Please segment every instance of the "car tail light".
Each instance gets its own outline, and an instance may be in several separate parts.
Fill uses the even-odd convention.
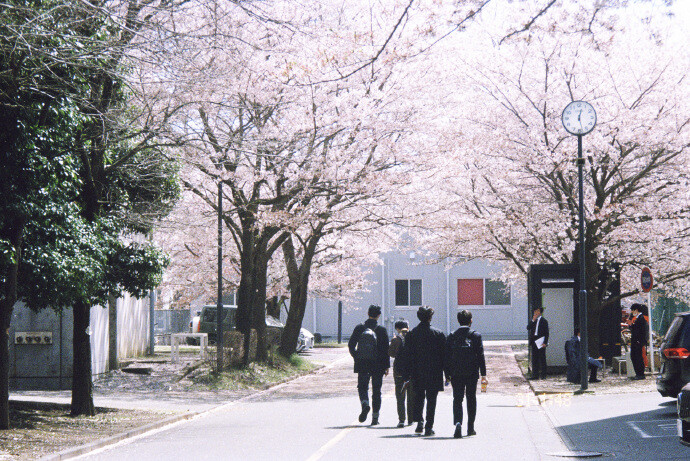
[[[675,358],[676,359],[684,359],[690,357],[690,351],[684,348],[668,348],[663,350],[664,356],[669,359]]]

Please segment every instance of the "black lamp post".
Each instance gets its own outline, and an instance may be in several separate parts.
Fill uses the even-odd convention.
[[[218,241],[217,245],[218,259],[217,304],[217,316],[216,341],[217,363],[217,369],[219,374],[223,369],[223,331],[222,327],[223,313],[223,305],[222,292],[223,288],[222,279],[222,202],[222,181],[219,181],[218,186]]]
[[[567,105],[562,114],[563,127],[571,134],[576,135],[578,140],[578,155],[577,159],[578,171],[578,190],[579,198],[578,203],[579,213],[579,280],[578,307],[580,330],[580,355],[581,391],[588,390],[588,359],[587,295],[586,274],[586,263],[584,204],[583,175],[584,159],[582,153],[582,137],[591,132],[596,124],[596,113],[591,105],[584,101],[574,101]]]

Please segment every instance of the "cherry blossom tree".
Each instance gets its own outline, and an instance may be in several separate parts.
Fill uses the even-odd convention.
[[[620,299],[638,293],[639,269],[644,266],[652,268],[659,287],[681,294],[687,292],[690,256],[686,242],[689,227],[688,174],[690,131],[690,109],[688,105],[690,58],[686,48],[688,25],[661,2],[639,3],[627,6],[574,2],[546,12],[527,33],[504,40],[502,24],[526,5],[509,5],[486,14],[468,29],[475,40],[469,48],[466,43],[446,43],[449,52],[455,49],[462,58],[447,69],[442,85],[463,88],[462,100],[449,101],[453,114],[437,120],[438,145],[445,147],[444,174],[433,177],[438,190],[430,207],[443,208],[427,241],[440,255],[508,260],[511,273],[524,275],[532,263],[577,263],[578,177],[576,163],[576,139],[563,129],[560,118],[563,108],[573,100],[587,100],[597,109],[598,122],[595,130],[584,138],[587,284],[592,353],[597,354],[599,314]],[[620,276],[623,287],[621,297],[611,297],[607,285]],[[603,274],[615,271],[615,278]]]
[[[304,9],[291,2],[266,2],[259,10],[227,2],[207,2],[198,8],[189,3],[187,13],[168,28],[175,31],[166,41],[169,53],[142,74],[146,94],[172,96],[159,99],[165,112],[173,106],[178,113],[171,135],[181,147],[185,187],[210,209],[217,213],[215,193],[219,181],[227,188],[228,209],[223,209],[223,219],[234,240],[238,296],[238,327],[245,332],[252,326],[262,335],[268,263],[281,246],[291,293],[291,307],[283,353],[288,354],[301,325],[312,263],[323,250],[334,247],[331,238],[366,222],[379,226],[401,221],[405,208],[415,208],[417,189],[411,185],[414,175],[429,170],[428,155],[436,155],[425,132],[429,111],[419,108],[430,104],[417,98],[435,78],[425,56],[480,15],[491,1],[438,2],[409,0],[374,4],[367,2],[327,2]],[[504,37],[524,35],[555,2],[537,1],[502,32]],[[193,216],[200,210],[185,208],[181,215]],[[189,243],[176,246],[193,254]],[[196,238],[199,234],[187,235],[185,241]]]

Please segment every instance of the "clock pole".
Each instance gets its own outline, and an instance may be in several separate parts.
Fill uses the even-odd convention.
[[[578,154],[577,163],[578,167],[579,195],[579,276],[579,292],[578,305],[580,329],[580,359],[581,387],[580,391],[584,391],[588,389],[588,333],[587,310],[586,266],[585,261],[586,254],[585,247],[584,197],[583,176],[584,159],[582,155],[582,134],[578,134]]]
[[[568,133],[578,136],[578,154],[577,158],[578,172],[578,186],[579,198],[578,202],[579,232],[579,270],[578,313],[580,329],[580,358],[581,388],[578,393],[585,391],[588,387],[588,338],[586,262],[584,203],[584,185],[583,175],[584,159],[582,153],[582,137],[593,130],[597,120],[596,112],[589,102],[579,100],[570,102],[563,111],[561,118],[564,127]]]

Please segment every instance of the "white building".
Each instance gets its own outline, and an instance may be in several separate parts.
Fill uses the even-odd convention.
[[[383,312],[380,321],[392,335],[394,322],[401,319],[407,320],[411,328],[419,324],[415,313],[420,305],[428,305],[436,310],[431,325],[448,334],[458,327],[457,312],[466,308],[473,313],[473,329],[481,332],[484,339],[526,339],[528,315],[526,288],[526,282],[507,286],[495,277],[500,273],[500,265],[481,260],[473,260],[446,269],[443,264],[424,264],[419,255],[411,252],[407,254],[389,253],[382,257],[383,263],[373,269],[369,278],[368,291],[360,293],[355,305],[344,303],[342,318],[342,338],[348,338],[355,326],[366,319],[368,306],[372,304],[381,306]],[[309,300],[302,326],[326,338],[338,338],[338,300],[316,298]]]

